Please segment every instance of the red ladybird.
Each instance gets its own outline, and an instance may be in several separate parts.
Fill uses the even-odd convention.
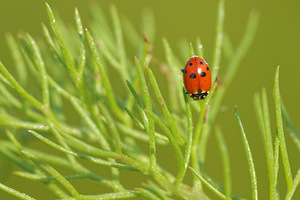
[[[180,70],[183,72],[184,76],[184,84],[188,94],[195,100],[204,99],[208,94],[211,87],[211,73],[209,67],[205,61],[199,57],[197,56],[193,56],[187,63],[184,69]]]

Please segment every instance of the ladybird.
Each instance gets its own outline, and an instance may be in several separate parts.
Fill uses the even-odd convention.
[[[185,89],[187,90],[186,94],[190,94],[191,97],[195,100],[205,99],[205,98],[208,94],[211,87],[211,73],[208,65],[204,60],[197,56],[192,56],[194,57],[190,58],[186,65],[184,69],[181,69],[182,73],[183,71]]]

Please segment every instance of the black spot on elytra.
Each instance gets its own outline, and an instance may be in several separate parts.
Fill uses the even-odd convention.
[[[201,64],[203,64],[202,60],[200,63]]]
[[[188,64],[191,66],[194,64],[190,63]]]
[[[201,72],[200,75],[201,77],[205,77],[206,75],[206,73],[205,72]]]
[[[207,70],[209,70],[209,67],[207,67]]]
[[[196,78],[196,74],[194,73],[193,72],[190,76],[190,78],[193,78],[191,79]]]

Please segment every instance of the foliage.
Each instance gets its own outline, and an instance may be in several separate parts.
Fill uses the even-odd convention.
[[[180,69],[184,64],[173,52],[166,38],[162,40],[164,47],[167,64],[157,60],[152,53],[152,42],[155,36],[155,27],[153,15],[147,11],[143,17],[143,35],[135,29],[128,19],[119,17],[116,7],[111,6],[110,10],[112,22],[111,27],[99,7],[93,7],[91,29],[84,29],[78,10],[75,9],[76,29],[70,28],[55,18],[50,6],[46,4],[51,33],[46,25],[42,24],[45,42],[36,40],[28,33],[20,35],[17,42],[9,33],[6,37],[18,73],[14,77],[1,62],[0,65],[0,125],[7,134],[8,139],[1,140],[0,152],[23,170],[17,171],[15,175],[43,183],[60,199],[122,199],[142,196],[151,199],[209,199],[203,188],[203,184],[222,199],[242,199],[232,194],[229,154],[220,127],[214,125],[222,100],[232,81],[254,37],[258,22],[258,13],[253,11],[250,15],[245,33],[238,47],[233,49],[228,35],[224,34],[225,0],[220,0],[219,4],[215,47],[211,69],[214,82],[209,96],[204,101],[192,102],[183,90],[182,77]],[[265,144],[270,186],[270,199],[279,199],[277,187],[279,160],[279,151],[281,154],[287,185],[286,199],[291,199],[300,181],[300,170],[293,179],[289,162],[284,133],[282,116],[298,148],[300,141],[297,133],[280,98],[279,89],[279,66],[275,76],[274,91],[277,125],[275,140],[273,144],[268,104],[265,90],[255,96],[255,106]],[[224,188],[202,171],[205,161],[207,140],[215,129],[222,159],[224,176]],[[258,199],[258,185],[251,150],[237,107],[235,111],[249,166],[253,199]],[[157,160],[158,150],[161,146],[171,147],[177,160],[177,174],[170,173],[168,169],[162,168]],[[88,179],[104,186],[111,192],[94,195],[82,194],[79,188],[74,186],[72,181]],[[120,178],[120,174],[129,171],[145,175],[148,181],[133,188],[127,188],[126,181]],[[160,83],[152,70],[154,65],[168,72],[168,98],[161,92]],[[26,142],[36,138],[45,144],[63,154],[58,155],[26,146]],[[196,55],[205,58],[200,38],[197,38],[195,50],[192,44],[189,45],[190,56]],[[0,183],[1,189],[21,199],[35,199],[27,195]],[[228,62],[226,72],[219,82],[218,73],[221,61],[221,49]],[[74,125],[69,123],[66,107],[72,107],[80,121]],[[128,58],[123,34],[136,53],[135,59]],[[86,163],[92,163],[109,171],[105,175],[94,172]],[[184,180],[189,167],[193,173],[193,185],[188,185]],[[117,81],[122,82],[121,90],[127,88],[125,95],[116,91],[114,86]],[[148,145],[148,150],[139,147],[139,144]],[[66,168],[68,173],[60,172],[61,167]],[[193,119],[193,112],[197,113],[198,119]]]

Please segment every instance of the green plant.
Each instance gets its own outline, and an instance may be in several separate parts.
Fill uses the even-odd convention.
[[[207,140],[211,134],[224,94],[229,87],[254,37],[258,22],[258,14],[254,12],[250,14],[247,28],[240,44],[235,50],[232,46],[229,37],[223,32],[224,12],[224,0],[219,1],[216,42],[212,66],[212,75],[214,82],[209,96],[204,101],[192,102],[184,92],[180,69],[184,65],[179,58],[174,55],[169,44],[164,37],[163,42],[167,61],[168,79],[168,89],[170,98],[167,102],[152,71],[152,66],[166,67],[151,53],[155,29],[152,13],[145,13],[143,20],[145,35],[140,35],[126,18],[121,21],[114,5],[110,9],[113,31],[99,8],[94,8],[92,13],[94,22],[91,26],[91,30],[84,29],[77,8],[75,12],[76,30],[66,28],[61,21],[56,20],[48,4],[46,6],[52,33],[51,35],[46,25],[42,25],[45,43],[36,41],[28,34],[19,35],[19,43],[8,33],[7,40],[17,68],[16,79],[0,62],[0,124],[6,132],[9,140],[1,140],[0,152],[21,168],[15,175],[29,179],[41,181],[60,199],[122,199],[142,196],[151,199],[210,199],[203,191],[204,184],[222,199],[242,199],[231,193],[231,177],[228,152],[220,127],[215,130],[223,161],[224,177],[224,189],[204,172],[202,167],[205,162]],[[276,108],[277,132],[273,147],[266,91],[262,90],[262,100],[256,94],[255,104],[261,129],[264,136],[270,181],[270,199],[278,199],[277,182],[280,150],[282,157],[288,189],[287,199],[291,199],[300,179],[299,172],[293,181],[285,143],[281,115],[282,115],[298,147],[300,143],[299,138],[280,99],[279,90],[279,67],[276,71],[274,92]],[[177,174],[175,175],[162,168],[157,161],[157,150],[162,146],[172,147],[177,163]],[[236,107],[236,114],[249,165],[253,198],[258,200],[258,187],[250,147]],[[79,180],[88,179],[107,187],[110,192],[94,195],[81,194],[71,181],[75,179]],[[120,178],[120,173],[134,171],[137,175],[144,174],[149,181],[134,188],[126,188],[126,181]],[[32,136],[62,153],[58,155],[27,147],[24,142],[34,139]],[[81,121],[74,126],[68,123],[68,115],[64,108],[67,104],[74,109]],[[222,49],[228,62],[226,73],[219,82],[218,76]],[[204,59],[204,54],[200,39],[197,38],[195,52],[192,43],[189,47],[190,56],[197,54]],[[123,35],[128,36],[127,41],[137,53],[133,61],[127,57]],[[35,199],[27,195],[1,184],[0,188],[22,199]],[[129,91],[124,95],[115,92],[113,80],[119,80]],[[89,168],[86,162],[95,164],[101,168],[107,168],[109,172],[100,175]],[[183,180],[190,164],[193,175],[193,185],[188,185]],[[148,150],[144,150],[138,146],[142,144],[148,144]],[[41,87],[31,92],[32,83]],[[200,113],[198,119],[193,119],[192,112]],[[108,68],[113,68],[114,75],[108,75]],[[59,172],[61,167],[68,169],[68,173]],[[26,129],[29,133],[23,134]]]

